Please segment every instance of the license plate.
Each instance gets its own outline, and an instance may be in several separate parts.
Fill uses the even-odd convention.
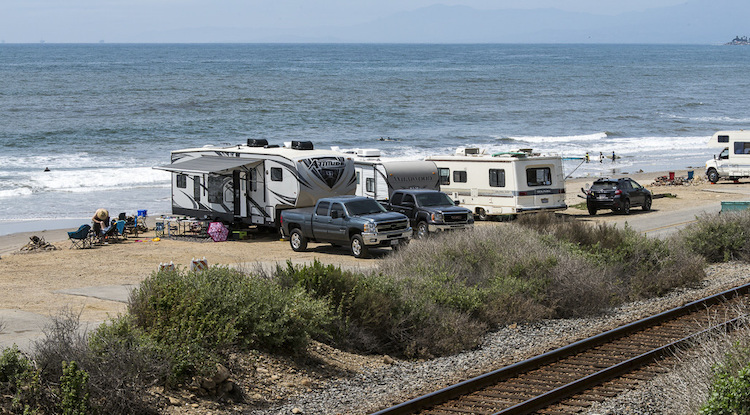
[[[541,201],[541,203],[548,203],[548,199],[546,198],[542,198]]]
[[[596,197],[600,200],[608,199],[607,198],[607,196],[605,195],[598,195],[598,197]]]
[[[397,239],[393,239],[395,240],[391,240],[390,243],[393,246],[398,244],[399,242],[399,240]]]

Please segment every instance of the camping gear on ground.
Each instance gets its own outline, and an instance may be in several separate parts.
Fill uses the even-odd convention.
[[[208,233],[214,242],[226,241],[228,234],[228,230],[223,223],[219,222],[211,222],[208,229]]]
[[[79,248],[77,249],[91,248],[93,241],[93,235],[91,232],[91,225],[85,224],[81,225],[77,231],[68,232],[68,237],[72,244],[70,248]]]

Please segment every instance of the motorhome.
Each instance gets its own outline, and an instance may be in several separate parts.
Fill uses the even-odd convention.
[[[249,139],[246,144],[227,147],[210,146],[172,151],[170,164],[154,168],[172,172],[172,214],[274,227],[278,226],[278,217],[282,209],[313,206],[319,198],[342,195],[354,194],[356,185],[353,160],[351,156],[330,150],[315,150],[310,141],[293,141],[282,146],[268,144],[265,139]]]
[[[719,179],[737,180],[740,178],[750,177],[750,131],[738,130],[740,131],[721,131],[714,133],[709,142],[709,147],[718,147],[724,149],[717,155],[715,155],[713,159],[706,162],[706,174],[710,183],[716,183]]]
[[[563,210],[567,208],[565,201],[565,185],[561,157],[556,155],[541,155],[528,149],[511,152],[501,152],[490,154],[480,148],[458,148],[454,155],[429,156],[424,159],[436,163],[440,180],[440,189],[462,205],[472,210],[478,219],[486,219],[491,216],[500,216],[513,215],[530,212]]]
[[[333,147],[334,150],[338,150],[350,155],[354,158],[354,166],[357,179],[355,195],[370,197],[382,202],[387,201],[395,190],[404,189],[415,189],[420,188],[434,190],[439,190],[440,186],[437,168],[434,162],[421,160],[407,161],[391,161],[381,159],[381,152],[377,149],[349,149],[343,150]]]

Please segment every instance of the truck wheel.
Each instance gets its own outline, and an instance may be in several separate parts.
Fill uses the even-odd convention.
[[[719,178],[718,172],[713,168],[711,168],[707,173],[708,179],[711,183],[716,184],[714,183],[718,182]]]
[[[360,234],[356,234],[351,237],[350,243],[350,248],[352,255],[356,258],[367,258],[369,254],[369,251],[362,238]]]
[[[592,205],[588,205],[587,208],[590,215],[592,216],[596,215],[597,211],[597,210],[596,206]]]
[[[417,239],[423,239],[427,238],[429,233],[428,226],[427,222],[423,221],[420,221],[417,225],[416,231],[416,235]]]
[[[299,228],[294,228],[291,232],[289,240],[290,241],[290,245],[294,252],[298,252],[306,250],[308,241],[306,237],[304,236]]]

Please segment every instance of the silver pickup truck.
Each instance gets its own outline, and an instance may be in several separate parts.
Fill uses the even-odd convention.
[[[348,245],[353,256],[357,258],[363,258],[369,256],[369,248],[377,246],[389,246],[396,250],[408,244],[412,233],[408,218],[400,213],[386,211],[384,207],[373,199],[359,196],[339,196],[320,199],[315,207],[284,210],[280,215],[282,235],[289,238],[291,248],[295,251],[305,251],[308,242],[326,242],[336,246]]]

